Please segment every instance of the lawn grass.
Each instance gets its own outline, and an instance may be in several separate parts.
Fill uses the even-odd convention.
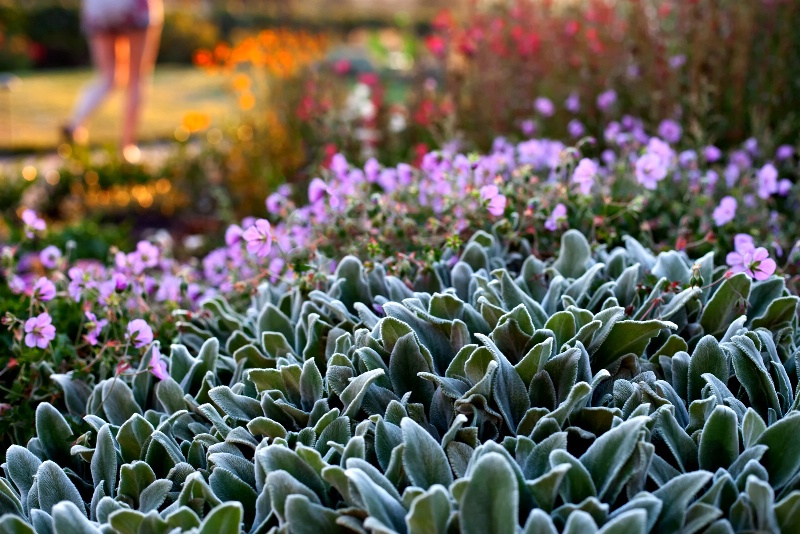
[[[88,68],[60,71],[38,72],[20,75],[20,81],[11,93],[0,93],[0,151],[8,153],[54,149],[59,141],[58,127],[68,119],[80,89],[91,79],[92,73]],[[223,78],[212,76],[193,67],[183,66],[159,66],[156,70],[150,92],[144,107],[140,127],[140,140],[144,142],[172,138],[175,130],[187,112],[197,111],[209,114],[214,124],[219,124],[236,111],[236,101],[225,93]],[[124,92],[117,90],[98,110],[88,124],[91,143],[103,145],[118,142]]]

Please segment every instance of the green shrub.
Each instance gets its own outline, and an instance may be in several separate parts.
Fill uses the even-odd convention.
[[[62,532],[240,532],[339,532],[368,530],[378,532],[680,532],[791,531],[800,523],[800,458],[786,445],[800,441],[800,418],[797,414],[797,297],[789,294],[781,277],[758,282],[714,264],[711,253],[694,262],[674,251],[654,255],[630,238],[624,248],[592,250],[580,232],[565,233],[558,257],[546,264],[523,250],[511,250],[490,233],[476,233],[456,262],[450,249],[409,287],[376,264],[367,269],[355,257],[341,259],[334,276],[303,281],[292,287],[262,285],[246,311],[236,310],[220,296],[206,302],[199,313],[178,312],[182,333],[169,358],[169,376],[157,383],[144,361],[137,373],[91,385],[58,374],[69,412],[64,416],[45,402],[36,411],[37,438],[7,451],[0,524],[5,532]]]

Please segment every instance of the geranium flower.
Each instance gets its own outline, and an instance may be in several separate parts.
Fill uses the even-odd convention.
[[[146,346],[152,342],[154,338],[152,328],[142,319],[134,319],[128,324],[126,338],[137,348],[141,348]]]
[[[21,213],[21,218],[25,225],[25,232],[27,237],[31,239],[34,235],[34,232],[43,232],[46,228],[46,224],[32,209],[26,209]]]
[[[771,276],[776,270],[776,263],[773,259],[769,258],[769,252],[763,247],[759,247],[741,252],[734,251],[727,254],[726,263],[730,266],[733,273],[743,272],[748,276],[757,280],[765,280]]]
[[[772,163],[767,163],[757,172],[758,190],[757,194],[760,198],[765,199],[769,198],[773,194],[778,192],[778,172]]]
[[[584,135],[585,131],[585,127],[580,121],[576,119],[572,119],[568,124],[567,128],[570,136],[574,138],[578,138]]]
[[[318,178],[314,178],[310,183],[308,189],[308,195],[310,203],[314,204],[323,198],[328,191],[327,185],[322,179]]]
[[[259,257],[266,257],[270,252],[272,244],[272,236],[270,224],[266,219],[257,219],[254,224],[244,231],[243,237],[247,244],[246,247],[248,253],[257,255]]]
[[[537,97],[534,102],[534,107],[537,112],[541,115],[545,117],[549,117],[553,115],[555,111],[555,107],[551,100],[545,97]]]
[[[86,311],[85,316],[87,320],[86,326],[87,332],[84,337],[92,346],[98,345],[98,338],[104,327],[108,324],[108,320],[104,319],[98,320],[94,313]]]
[[[735,217],[738,203],[735,198],[731,196],[727,196],[722,198],[719,205],[713,211],[712,216],[717,226],[722,226],[732,221]]]
[[[39,258],[42,264],[45,268],[52,269],[56,268],[58,262],[62,256],[61,251],[55,246],[51,245],[43,249],[40,253]]]
[[[577,113],[580,108],[580,100],[579,96],[575,93],[571,93],[565,101],[564,105],[566,109],[572,113]]]
[[[51,281],[44,277],[40,277],[35,283],[32,289],[32,298],[42,301],[49,301],[56,297],[56,290],[55,285]]]
[[[717,161],[722,158],[722,153],[720,149],[713,145],[707,145],[703,150],[703,155],[707,162],[712,163]]]
[[[735,251],[741,254],[753,250],[755,246],[753,237],[748,234],[739,233],[734,236],[734,247]]]
[[[27,287],[25,282],[23,278],[17,275],[11,275],[8,279],[8,286],[11,292],[18,295],[24,293]]]
[[[794,154],[794,148],[790,145],[782,145],[777,148],[776,153],[776,160],[782,161],[791,158]]]
[[[235,245],[240,242],[242,238],[243,230],[240,226],[235,224],[231,224],[226,230],[225,235],[225,239],[226,245],[231,246]]]
[[[658,135],[671,144],[677,143],[682,138],[682,128],[675,120],[667,119],[660,123],[658,130]]]
[[[554,208],[549,218],[546,220],[544,225],[546,229],[550,231],[554,231],[558,228],[558,224],[561,220],[565,219],[567,214],[567,210],[565,205],[559,202]]]
[[[653,153],[646,153],[638,158],[635,164],[635,174],[638,182],[643,185],[646,189],[655,190],[658,182],[665,178],[667,174],[667,169],[661,157]]]
[[[582,158],[576,168],[572,177],[572,182],[578,184],[580,193],[586,195],[590,193],[594,182],[594,179],[598,171],[598,167],[596,163],[590,159],[586,158]]]
[[[483,186],[480,190],[480,196],[483,201],[488,201],[487,209],[492,216],[499,216],[503,214],[506,206],[507,200],[505,196],[500,193],[498,187],[494,184]]]
[[[50,342],[55,338],[56,330],[52,323],[52,318],[46,311],[39,315],[28,319],[24,325],[25,337],[24,341],[27,346],[33,348],[37,347],[41,349],[47,348]]]
[[[166,380],[169,376],[167,369],[167,365],[165,361],[161,359],[161,354],[157,345],[152,346],[152,352],[149,367],[152,374],[160,380]]]
[[[606,112],[614,105],[617,99],[617,93],[613,90],[607,90],[600,94],[597,98],[597,106],[601,111]]]

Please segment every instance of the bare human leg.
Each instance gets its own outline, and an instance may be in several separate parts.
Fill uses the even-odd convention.
[[[115,35],[108,33],[90,35],[89,41],[93,63],[96,71],[95,79],[84,89],[74,109],[72,117],[65,127],[65,133],[76,141],[84,142],[87,136],[85,123],[88,118],[105,99],[115,86]]]
[[[146,29],[128,33],[129,43],[129,63],[127,96],[124,107],[123,114],[122,148],[125,159],[131,162],[138,161],[140,154],[136,145],[138,120],[146,86],[149,81],[156,60],[161,34],[161,25]]]

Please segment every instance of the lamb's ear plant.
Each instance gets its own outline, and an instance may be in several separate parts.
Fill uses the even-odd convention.
[[[582,234],[567,231],[558,256],[549,263],[508,250],[495,235],[476,233],[455,261],[450,250],[409,288],[378,264],[367,270],[355,257],[342,258],[325,291],[282,285],[260,287],[249,308],[239,310],[218,296],[203,303],[206,314],[178,314],[182,335],[169,353],[169,376],[159,382],[147,372],[95,384],[90,395],[70,377],[59,377],[71,410],[80,413],[91,430],[77,435],[65,418],[46,402],[37,409],[37,438],[7,451],[0,487],[0,532],[250,533],[273,532],[529,532],[794,532],[800,525],[800,457],[791,446],[799,442],[797,300],[778,276],[758,283],[715,266],[711,254],[694,261],[675,251],[654,255],[630,238],[624,248],[592,251]]]

